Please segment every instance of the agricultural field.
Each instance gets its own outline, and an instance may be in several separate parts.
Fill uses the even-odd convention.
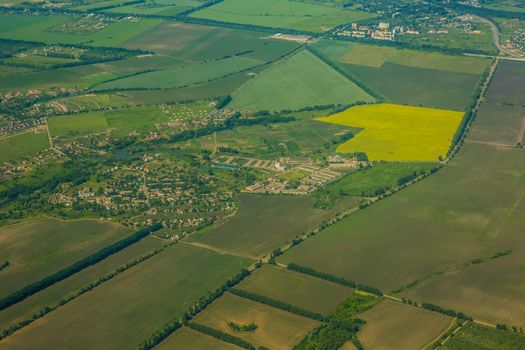
[[[47,134],[44,128],[37,132],[31,131],[25,133],[17,134],[0,138],[0,149],[2,149],[2,153],[0,153],[0,162],[6,162],[17,161],[23,158],[33,157],[37,153],[46,149],[49,148],[49,143]]]
[[[194,139],[182,143],[183,147],[193,149],[206,149],[212,151],[218,147],[227,147],[237,150],[242,154],[259,157],[263,159],[272,159],[285,155],[315,155],[325,153],[329,151],[335,151],[336,146],[343,137],[349,133],[355,134],[359,131],[353,128],[335,125],[327,125],[315,120],[307,119],[284,123],[276,123],[266,126],[241,127],[231,130],[218,132],[212,135]]]
[[[283,28],[311,32],[324,32],[336,26],[367,19],[375,16],[365,12],[344,9],[305,2],[301,3],[288,0],[254,0],[249,3],[241,0],[227,0],[191,14],[191,17],[207,20],[223,22],[230,22],[248,25]]]
[[[237,288],[276,300],[282,301],[304,309],[326,314],[333,310],[353,293],[352,289],[330,282],[306,275],[294,272],[281,267],[269,265],[258,270],[252,275],[241,283]]]
[[[175,332],[158,346],[159,350],[185,349],[204,350],[212,349],[221,350],[239,350],[237,346],[221,341],[215,338],[193,330],[189,328],[182,328]]]
[[[233,94],[232,108],[247,109],[255,111],[265,110],[276,111],[287,109],[294,110],[309,106],[336,104],[348,104],[358,102],[373,102],[374,98],[369,95],[356,85],[306,49],[282,61],[277,62],[248,82]]]
[[[141,256],[161,247],[165,242],[151,237],[147,237],[117,253],[108,257],[97,264],[93,265],[74,275],[60,282],[53,285],[21,302],[14,305],[5,310],[0,314],[0,332],[19,322],[30,319],[35,314],[45,307],[57,305],[62,299],[73,294],[89,284],[97,280],[101,277],[112,272],[117,268]]]
[[[490,350],[511,350],[520,349],[525,346],[525,336],[521,334],[513,333],[506,331],[498,330],[475,324],[469,323],[460,330],[453,338],[440,348],[444,350],[475,350],[479,349]]]
[[[123,44],[125,48],[149,50],[165,55],[171,56],[190,61],[201,61],[217,59],[227,56],[231,56],[243,53],[243,57],[249,57],[261,60],[271,60],[276,59],[297,47],[297,43],[289,41],[270,39],[268,33],[244,30],[176,22],[167,22],[142,34]]]
[[[525,106],[525,92],[521,88],[525,83],[525,66],[522,62],[504,61],[498,64],[497,73],[489,89],[486,101],[490,103],[499,103],[507,105]]]
[[[419,175],[431,170],[437,163],[404,163],[376,162],[370,167],[359,169],[350,173],[336,182],[328,184],[321,192],[331,197],[349,196],[360,197],[372,197],[399,185],[400,180],[415,173]]]
[[[289,349],[301,341],[304,336],[320,323],[314,320],[293,314],[282,310],[233,295],[228,293],[219,298],[202,313],[193,319],[197,323],[220,330],[224,332],[246,340],[256,346],[263,346],[273,349]],[[253,323],[257,324],[257,329],[252,332],[235,332],[228,326],[227,322],[232,322],[243,325]]]
[[[86,44],[96,46],[116,46],[123,43],[144,32],[161,24],[162,20],[150,19],[125,19],[99,24],[96,19],[82,18],[76,19],[61,15],[38,16],[22,14],[0,14],[0,38],[20,40],[37,41],[48,43],[77,44]],[[78,23],[86,23],[82,27]]]
[[[42,349],[70,348],[81,349],[94,349],[135,348],[143,340],[170,320],[179,316],[202,295],[215,288],[248,264],[246,260],[180,244],[171,247],[154,257],[119,275],[110,281],[79,297],[73,301],[19,331],[3,341],[0,345],[0,349],[24,349],[35,347]],[[66,327],[68,332],[63,332]]]
[[[353,107],[343,112],[318,119],[326,122],[341,125],[350,126],[363,129],[360,133],[337,148],[337,152],[346,153],[365,152],[369,160],[400,161],[426,161],[431,162],[445,158],[454,134],[463,116],[463,113],[443,110],[387,104],[378,104]]]
[[[423,349],[432,342],[452,324],[452,318],[425,310],[420,309],[407,305],[389,300],[385,300],[380,304],[356,316],[367,322],[358,333],[358,338],[365,349],[385,350],[394,349]]]
[[[250,69],[265,62],[252,59],[240,57],[229,58],[178,68],[143,73],[103,83],[96,86],[95,90],[115,90],[138,89],[171,88],[184,87],[214,80],[242,71]]]
[[[238,194],[239,207],[237,215],[223,222],[218,222],[212,227],[196,233],[189,237],[189,241],[210,246],[223,251],[250,256],[256,258],[269,255],[273,250],[303,232],[314,228],[324,220],[332,216],[340,208],[335,208],[329,211],[314,208],[314,199],[308,197],[256,195],[248,194]],[[300,216],[303,220],[295,220]]]
[[[525,140],[523,140],[524,136],[521,130],[525,130],[525,107],[510,106],[486,103],[481,108],[476,119],[476,123],[472,127],[470,134],[471,138],[470,142],[480,142],[491,143],[505,147],[513,147],[520,143],[523,144]]]
[[[0,231],[0,237],[2,244],[0,251],[3,260],[9,261],[10,266],[2,271],[2,283],[0,287],[0,296],[5,296],[31,283],[39,280],[110,244],[127,236],[130,231],[114,223],[92,220],[68,221],[62,221],[54,219],[40,219],[2,227]]]
[[[355,77],[383,95],[392,102],[396,103],[447,109],[463,110],[481,74],[488,66],[490,61],[486,59],[446,55],[439,53],[430,53],[411,50],[356,44],[331,40],[322,40],[314,44],[314,48],[338,63]]]

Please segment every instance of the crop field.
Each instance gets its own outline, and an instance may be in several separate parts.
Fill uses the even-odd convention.
[[[289,349],[301,341],[304,336],[312,329],[317,326],[320,322],[300,316],[269,306],[246,299],[227,293],[218,299],[203,312],[198,315],[194,318],[195,322],[220,330],[246,340],[256,346],[263,346],[273,349]],[[255,323],[258,328],[252,332],[233,332],[226,323],[233,322],[237,324],[246,324]]]
[[[101,222],[93,220],[82,220],[69,222],[52,219],[42,219],[1,227],[0,232],[0,255],[2,259],[10,262],[10,266],[2,271],[2,283],[0,287],[0,296],[3,297],[25,286],[57,271],[96,251],[101,248],[125,237],[129,231],[117,225],[107,222]]]
[[[525,84],[525,66],[522,62],[506,61],[502,61],[498,66],[496,75],[489,89],[489,92],[487,96],[487,102],[494,102],[509,105],[525,106],[525,92],[522,88]]]
[[[447,109],[463,110],[481,74],[488,66],[490,61],[483,59],[413,51],[390,48],[322,40],[314,45],[315,48],[339,63],[349,72],[363,82],[383,95],[392,102],[396,103]]]
[[[58,69],[24,73],[11,76],[7,79],[0,79],[0,91],[19,90],[26,90],[30,88],[35,88],[48,89],[59,85],[65,87],[87,87],[93,84],[118,77],[115,74],[104,71],[93,65],[84,66]]]
[[[100,84],[96,86],[96,90],[109,90],[139,88],[172,88],[188,86],[206,82],[226,76],[237,72],[255,67],[263,62],[256,60],[240,57],[232,57],[230,58],[193,65],[186,67],[149,72],[136,75]]]
[[[241,24],[293,29],[301,31],[320,32],[326,31],[336,26],[375,17],[369,13],[309,3],[299,3],[287,0],[256,0],[248,2],[241,0],[227,0],[191,14],[192,17],[215,21],[239,23]]]
[[[348,104],[359,101],[366,102],[371,102],[375,100],[359,87],[308,51],[304,50],[294,55],[275,63],[268,69],[249,81],[235,93],[231,104],[232,108],[248,109],[256,111],[264,110],[277,111],[285,109],[295,110],[308,106],[335,104]]]
[[[273,159],[277,156],[289,154],[312,154],[330,149],[334,150],[338,140],[349,132],[357,133],[356,129],[343,126],[326,124],[313,120],[308,119],[285,123],[277,123],[266,126],[241,127],[231,130],[218,132],[214,135],[206,136],[181,143],[186,147],[196,149],[205,149],[212,150],[216,147],[227,147],[235,149],[244,154],[257,156],[261,158]]]
[[[349,297],[352,293],[352,289],[330,282],[303,274],[294,272],[281,267],[269,265],[258,270],[252,275],[241,283],[238,288],[244,290],[271,298],[272,299],[279,300],[304,309],[326,314],[335,309],[337,305]]]
[[[422,349],[433,341],[451,325],[452,318],[439,314],[417,308],[389,300],[385,300],[380,304],[358,315],[357,317],[366,321],[366,323],[358,333],[358,338],[366,349],[382,350],[397,349]]]
[[[38,41],[49,43],[82,44],[87,44],[95,46],[115,46],[129,40],[147,30],[160,25],[163,21],[151,19],[131,20],[121,20],[114,22],[102,29],[82,35],[77,34],[65,31],[56,31],[55,28],[77,20],[61,15],[37,16],[22,14],[0,14],[0,37],[19,40]]]
[[[332,197],[345,196],[356,196],[371,197],[377,194],[383,190],[389,189],[397,186],[400,179],[414,173],[419,174],[430,170],[437,164],[433,163],[403,163],[375,162],[372,167],[360,169],[350,173],[336,182],[328,184],[323,191]]]
[[[525,347],[525,336],[522,334],[499,330],[470,323],[463,327],[462,327],[460,331],[444,345],[439,349],[448,350],[476,350],[480,349],[489,350],[510,350],[521,349]]]
[[[89,134],[98,133],[102,132],[108,129],[109,125],[106,119],[106,112],[90,112],[77,115],[68,115],[53,117],[48,120],[48,124],[52,137],[72,138]]]
[[[428,302],[463,312],[477,319],[485,320],[494,324],[498,323],[525,328],[525,306],[522,301],[525,297],[525,292],[522,287],[525,282],[525,276],[516,272],[525,270],[525,260],[520,249],[511,255],[473,266],[454,272],[447,273],[417,287],[402,293],[402,296],[415,300]]]
[[[137,48],[154,51],[162,54],[180,58],[185,60],[198,61],[217,59],[242,53],[244,57],[249,57],[262,60],[274,60],[295,48],[299,45],[289,41],[269,39],[267,33],[209,26],[175,22],[167,22],[144,33],[123,44],[128,48]]]
[[[470,74],[481,74],[489,66],[490,60],[481,58],[461,56],[455,56],[434,52],[429,52],[395,48],[393,47],[358,44],[344,41],[330,40],[320,40],[312,44],[314,48],[329,56],[332,59],[344,64],[358,65],[376,68],[381,68],[384,64],[389,63],[415,68],[436,70]]]
[[[201,296],[206,295],[208,291],[217,287],[248,264],[245,260],[181,244],[169,248],[156,256],[123,273],[106,283],[85,294],[63,307],[26,327],[3,341],[2,347],[12,349],[25,349],[30,346],[42,349],[71,348],[80,349],[98,349],[133,348],[170,320],[180,315]]]
[[[185,327],[178,330],[160,344],[157,348],[159,350],[187,349],[198,350],[207,350],[211,349],[218,350],[240,350],[237,346],[218,340],[215,338]]]
[[[31,319],[33,315],[46,306],[52,306],[58,304],[60,300],[65,297],[73,294],[90,283],[96,281],[100,277],[113,271],[120,266],[163,245],[162,241],[151,237],[147,237],[119,252],[108,257],[95,265],[89,267],[60,282],[55,284],[24,300],[4,310],[0,314],[0,332],[8,327],[24,320]]]
[[[37,133],[32,131],[9,136],[7,137],[0,138],[0,148],[2,151],[0,154],[0,163],[5,162],[17,161],[22,158],[30,157],[43,150],[49,147],[48,137],[45,130],[41,130]]]
[[[117,108],[129,106],[130,102],[126,97],[126,96],[119,93],[114,93],[112,94],[88,94],[69,97],[52,101],[50,105],[60,106],[68,112],[78,112],[86,110],[92,110],[110,108]]]
[[[196,233],[189,237],[189,241],[209,245],[224,250],[240,254],[254,255],[258,257],[270,254],[274,249],[307,230],[314,228],[324,220],[332,216],[337,208],[329,211],[314,208],[314,199],[309,197],[275,196],[240,194],[238,198],[240,208],[234,217],[224,222],[217,223],[212,227]],[[300,216],[303,220],[295,220]]]
[[[75,62],[75,60],[71,59],[56,57],[48,57],[36,55],[26,54],[25,55],[21,55],[13,57],[3,60],[6,64],[18,64],[29,65],[39,67],[49,67],[56,64],[63,64]]]
[[[501,150],[492,146],[466,143],[456,158],[447,166],[429,178],[350,216],[289,251],[278,260],[284,263],[292,262],[351,279],[386,290],[394,289],[451,265],[467,262],[474,258],[492,255],[496,252],[517,247],[522,241],[520,225],[525,224],[525,218],[522,214],[523,183],[524,153],[516,149]],[[382,220],[373,220],[379,216]]]
[[[484,142],[498,144],[505,146],[513,147],[519,143],[523,144],[525,140],[522,130],[525,130],[525,108],[513,106],[485,103],[480,109],[476,118],[476,123],[472,126],[470,134],[472,142]]]
[[[441,157],[445,157],[454,134],[464,114],[459,112],[389,104],[355,106],[343,112],[319,119],[326,122],[340,125],[351,126],[365,129],[357,135],[337,148],[337,152],[344,153],[365,152],[370,160],[401,161],[436,161]]]
[[[121,6],[106,10],[104,12],[145,15],[152,14],[166,16],[174,16],[184,11],[186,11],[194,7],[202,4],[202,1],[190,0],[170,0],[166,1],[149,1],[133,5]]]

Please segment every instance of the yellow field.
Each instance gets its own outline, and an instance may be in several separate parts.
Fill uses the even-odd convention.
[[[462,112],[389,104],[376,104],[353,107],[343,112],[327,117],[319,118],[319,120],[335,124],[363,128],[363,130],[350,140],[340,145],[337,149],[337,153],[365,152],[370,160],[401,161],[436,161],[441,156],[445,157],[453,136],[463,116]]]

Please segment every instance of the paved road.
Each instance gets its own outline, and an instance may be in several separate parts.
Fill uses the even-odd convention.
[[[468,14],[474,18],[478,19],[478,20],[487,24],[490,26],[493,36],[493,42],[494,44],[497,48],[500,53],[505,53],[505,51],[501,45],[500,40],[500,35],[499,30],[495,23],[485,18],[477,16],[478,15]]]

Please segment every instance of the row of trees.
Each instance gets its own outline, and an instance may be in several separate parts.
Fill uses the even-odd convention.
[[[185,312],[181,318],[175,318],[167,323],[138,346],[137,350],[148,350],[152,349],[162,341],[183,325],[190,325],[189,321],[198,313],[204,309],[216,299],[222,296],[227,291],[239,283],[251,274],[249,270],[243,269],[241,271],[218,288],[213,291],[207,296],[201,298]],[[255,266],[259,267],[260,265]]]
[[[0,271],[4,270],[5,269],[10,266],[10,262],[8,261],[4,261],[4,262],[0,264]]]
[[[287,269],[309,275],[326,280],[345,286],[361,290],[378,296],[382,296],[383,294],[378,288],[372,287],[360,284],[345,278],[336,276],[326,273],[317,271],[308,267],[304,267],[294,263],[287,264]]]
[[[186,326],[197,331],[208,335],[218,339],[225,342],[233,344],[240,347],[244,349],[252,350],[256,349],[252,344],[243,339],[239,338],[217,329],[213,328],[194,322],[186,323]]]
[[[325,321],[325,318],[322,314],[314,312],[277,300],[243,290],[239,289],[232,289],[228,291],[233,294],[256,302],[278,308],[288,312],[296,314],[300,316],[307,317],[319,321]]]
[[[0,311],[5,309],[56,283],[61,281],[83,270],[88,267],[93,265],[139,241],[153,232],[157,231],[162,228],[162,224],[155,224],[147,228],[138,231],[123,239],[105,247],[94,253],[61,270],[46,277],[36,282],[30,284],[14,292],[0,300]]]
[[[81,288],[73,294],[62,299],[55,305],[43,307],[43,308],[31,316],[31,318],[23,320],[2,331],[0,334],[0,340],[4,339],[17,331],[49,313],[68,303],[82,295],[92,290],[102,284],[110,280],[125,271],[156,255],[175,243],[171,243],[136,258],[117,268],[112,272],[100,277],[96,280]]]

